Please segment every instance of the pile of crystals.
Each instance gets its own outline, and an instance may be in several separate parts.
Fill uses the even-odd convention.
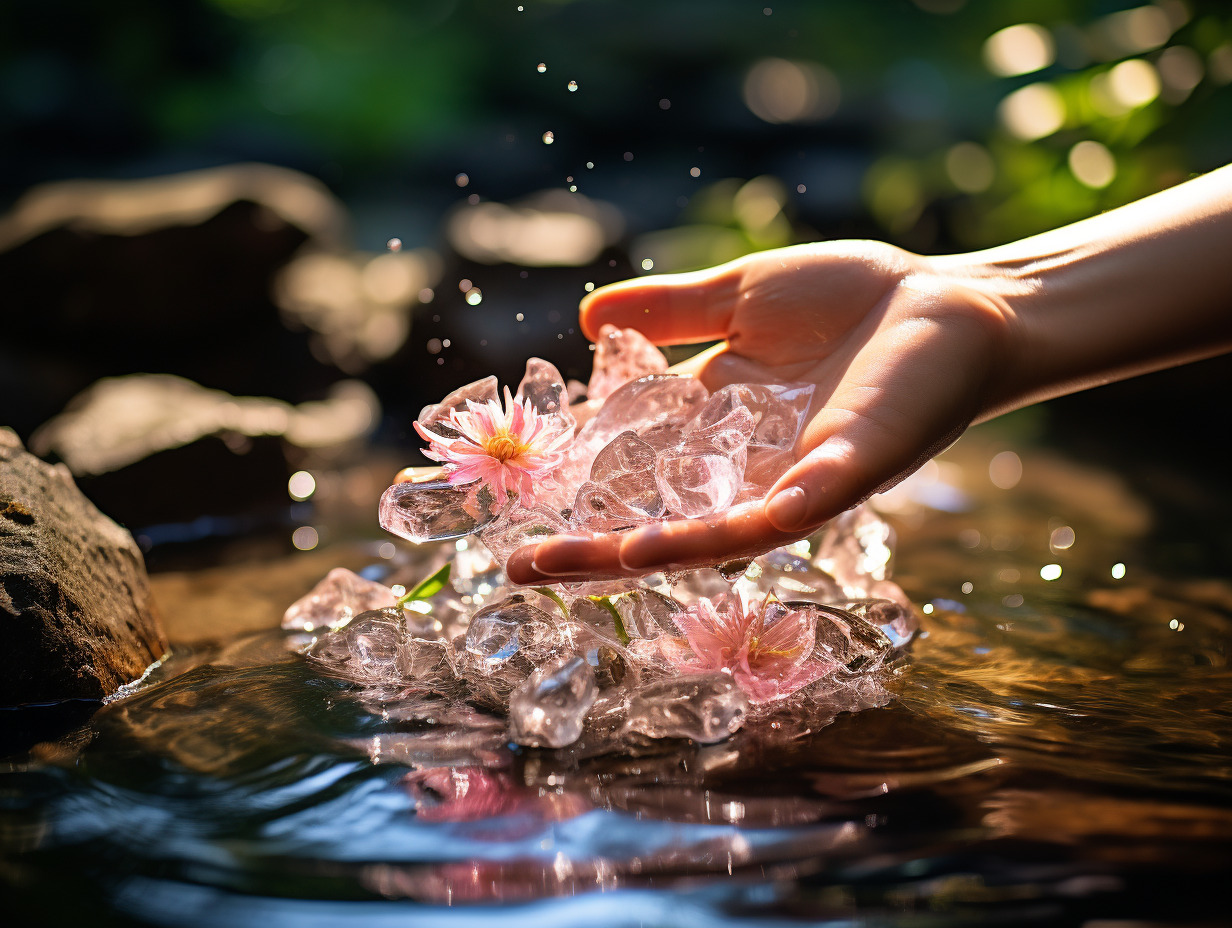
[[[637,332],[608,326],[600,333],[591,383],[567,388],[555,366],[532,358],[515,396],[506,388],[503,405],[493,376],[469,385],[423,411],[416,426],[442,470],[393,484],[380,501],[380,524],[394,534],[453,556],[448,580],[407,593],[338,568],[286,612],[284,627],[313,634],[304,651],[320,668],[367,688],[386,716],[462,719],[458,727],[491,734],[494,718],[508,719],[500,735],[527,746],[614,752],[646,739],[683,738],[710,744],[727,738],[753,718],[795,730],[823,725],[837,713],[885,703],[881,680],[916,632],[915,616],[903,592],[889,580],[892,531],[867,506],[845,513],[812,538],[734,566],[522,590],[507,586],[503,568],[514,549],[545,535],[615,532],[666,519],[703,517],[763,496],[793,462],[793,447],[808,414],[812,386],[733,384],[711,394],[695,378],[668,374],[664,356]]]
[[[891,529],[866,506],[838,517],[816,536],[756,558],[736,576],[709,569],[640,578],[636,587],[604,596],[555,588],[526,589],[506,586],[499,559],[474,539],[438,545],[436,564],[452,555],[450,579],[422,599],[398,602],[403,586],[391,587],[338,567],[285,613],[283,628],[306,633],[303,651],[320,669],[360,686],[364,701],[388,718],[428,720],[434,729],[452,719],[456,729],[438,733],[430,753],[460,749],[476,737],[493,746],[508,740],[527,746],[581,750],[588,755],[626,751],[652,739],[685,738],[706,744],[722,741],[750,723],[800,734],[826,725],[837,713],[883,705],[888,699],[883,683],[917,630],[915,615],[901,590],[888,577],[892,546]]]
[[[516,393],[502,407],[495,376],[465,386],[422,411],[416,426],[446,462],[446,472],[392,485],[380,501],[380,524],[390,532],[417,543],[476,535],[502,560],[537,536],[618,531],[661,520],[709,516],[744,501],[762,498],[792,463],[794,444],[807,415],[814,388],[808,385],[731,384],[711,394],[696,378],[668,374],[665,357],[637,331],[605,326],[596,344],[594,372],[585,391],[586,401],[569,407],[571,392],[556,368],[542,359],[530,359]],[[479,479],[459,482],[476,449],[507,453],[516,445],[544,448],[521,488]]]

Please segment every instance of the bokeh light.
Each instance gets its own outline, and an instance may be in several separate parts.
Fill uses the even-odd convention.
[[[747,73],[743,87],[744,100],[749,109],[762,120],[772,123],[814,122],[826,119],[837,111],[841,97],[839,81],[830,70],[814,62],[801,62],[769,57],[758,62]]]
[[[990,188],[995,178],[996,167],[993,158],[985,147],[975,142],[960,142],[950,148],[946,153],[945,162],[946,173],[953,185],[959,190],[966,193],[980,193]]]
[[[993,34],[985,41],[983,48],[984,62],[992,73],[999,76],[1014,76],[1034,72],[1049,66],[1055,61],[1056,47],[1051,33],[1041,25],[1030,23],[1023,23],[1004,28]]]
[[[1116,175],[1116,161],[1111,151],[1098,141],[1085,140],[1077,143],[1070,149],[1067,159],[1070,170],[1079,182],[1092,189],[1102,189],[1111,184]]]
[[[1051,84],[1042,82],[1027,85],[1015,91],[1002,100],[997,111],[1002,124],[1010,133],[1021,140],[1028,141],[1045,137],[1054,133],[1062,127],[1066,118],[1066,107],[1061,95]]]

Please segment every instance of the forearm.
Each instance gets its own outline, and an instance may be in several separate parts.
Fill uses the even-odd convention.
[[[933,259],[934,268],[992,296],[1004,308],[1013,345],[1003,377],[999,377],[982,418],[1076,390],[1232,350],[1232,170],[1232,165],[1113,211],[1041,235],[979,253]]]

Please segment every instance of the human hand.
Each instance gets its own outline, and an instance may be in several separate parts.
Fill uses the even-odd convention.
[[[517,550],[508,562],[509,578],[519,583],[642,574],[655,569],[710,565],[753,556],[804,536],[834,516],[905,477],[954,440],[975,419],[994,410],[1002,400],[1014,355],[1015,319],[1006,301],[970,275],[942,269],[938,262],[877,242],[850,241],[796,246],[755,254],[707,271],[634,279],[589,294],[581,306],[581,326],[592,339],[604,322],[637,329],[659,345],[723,341],[682,366],[713,391],[726,384],[809,382],[816,386],[810,420],[796,443],[796,461],[766,497],[707,518],[654,523],[624,533],[582,538],[559,536]]]

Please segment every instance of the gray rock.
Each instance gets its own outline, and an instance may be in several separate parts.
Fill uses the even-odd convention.
[[[141,555],[131,535],[97,510],[76,487],[66,467],[49,465],[25,451],[15,433],[0,427],[0,641],[0,706],[48,702],[75,698],[100,699],[137,678],[168,650]]]

